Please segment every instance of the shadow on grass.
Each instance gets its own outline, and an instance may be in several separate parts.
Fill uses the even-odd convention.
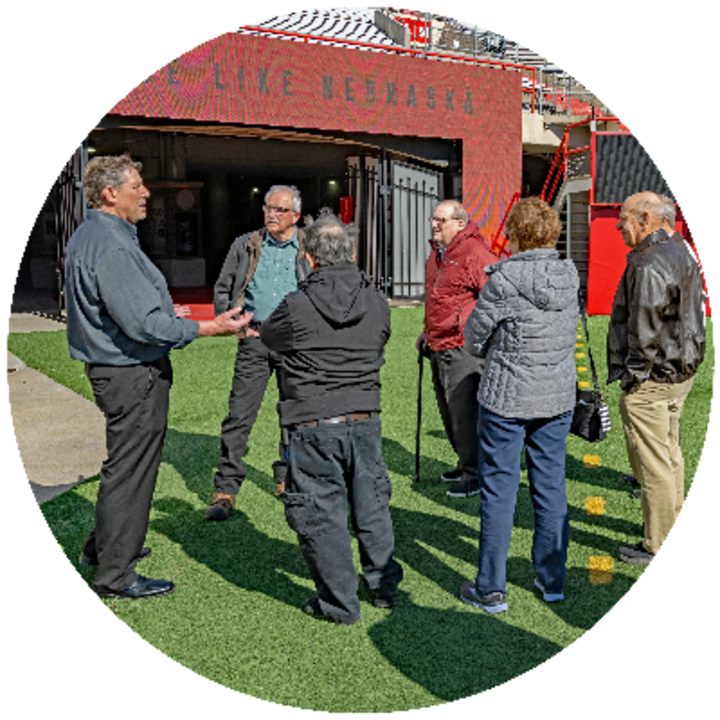
[[[78,561],[83,545],[95,522],[95,504],[73,489],[48,501],[41,506],[41,510],[50,529],[71,564],[90,586],[94,572],[94,568],[78,565]],[[86,481],[83,485],[99,484],[99,475],[96,479]]]
[[[307,577],[307,570],[296,543],[275,539],[259,531],[241,510],[236,509],[230,519],[221,523],[205,521],[204,514],[197,512],[197,508],[185,501],[175,498],[162,498],[154,503],[154,509],[166,514],[161,518],[152,520],[150,524],[153,531],[160,533],[181,547],[185,554],[223,578],[227,582],[249,591],[259,592],[294,607],[300,607],[310,594],[307,587],[293,582],[286,573],[302,577]]]
[[[513,627],[512,609],[500,619],[458,604],[458,609],[436,608],[412,604],[402,590],[399,607],[367,631],[377,650],[399,671],[443,702],[471,696],[503,683],[537,666],[563,649],[560,645],[525,629]],[[238,588],[270,597],[296,609],[309,595],[308,586],[292,578],[307,578],[307,570],[295,542],[274,538],[259,530],[245,513],[237,509],[225,523],[208,523],[194,502],[168,496],[155,499],[151,529],[179,546],[185,554]],[[477,532],[462,522],[429,513],[393,508],[398,560],[456,598],[461,583],[467,579],[447,564],[446,555],[473,565],[477,562]],[[572,569],[568,575],[568,601],[551,608],[563,621],[581,628],[591,627],[630,588],[631,580],[617,575],[612,584],[588,589],[587,573]],[[72,491],[42,507],[49,524],[73,566],[85,537],[94,522],[94,503]],[[200,496],[212,481],[184,466],[171,448],[166,460],[174,464],[189,489]],[[529,560],[510,558],[507,573],[511,583],[531,588],[532,568]],[[214,438],[175,433],[178,446],[214,450]],[[251,477],[258,474],[263,485],[271,486],[272,478],[250,467]],[[79,573],[89,584],[93,570],[84,568]]]
[[[383,438],[383,455],[389,470],[402,478],[400,482],[407,480],[412,490],[431,501],[450,506],[453,510],[475,517],[479,514],[479,495],[468,498],[447,498],[446,491],[451,484],[440,481],[440,473],[453,468],[447,464],[422,455],[420,482],[412,482],[415,466],[415,456],[395,440]],[[567,466],[568,490],[575,481],[592,484],[607,490],[623,490],[619,472],[607,468],[587,469],[580,460],[568,455]],[[583,523],[597,526],[599,530],[621,533],[630,539],[638,534],[640,520],[634,522],[606,515],[588,515],[585,510],[571,505],[568,510],[571,524]],[[518,493],[514,525],[529,530],[534,529],[534,516],[526,478],[521,484]],[[606,537],[602,532],[594,533],[586,528],[574,528],[571,534],[572,541],[614,554],[617,542]],[[521,471],[526,472],[525,453],[521,457]]]
[[[166,434],[163,456],[163,462],[171,465],[182,478],[188,490],[194,494],[204,504],[208,503],[215,491],[214,478],[220,456],[220,436],[183,432],[169,428]],[[246,479],[255,483],[264,492],[272,496],[275,486],[271,476],[252,467],[245,459],[245,464],[248,474]],[[245,457],[251,448],[249,444]]]
[[[369,628],[368,634],[382,655],[408,678],[425,688],[442,701],[450,701],[474,695],[510,680],[535,667],[563,649],[560,645],[514,626],[502,619],[472,608],[453,610],[419,606],[409,603],[401,590],[399,605],[385,620]],[[506,613],[508,621],[512,620],[511,609]],[[466,608],[458,600],[459,608]],[[457,594],[459,584],[452,593]]]

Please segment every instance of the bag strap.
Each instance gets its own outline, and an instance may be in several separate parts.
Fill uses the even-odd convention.
[[[581,289],[578,292],[578,302],[580,307],[582,323],[584,331],[588,355],[590,363],[592,377],[595,390],[602,394],[599,384],[595,365],[590,345],[585,304]]]

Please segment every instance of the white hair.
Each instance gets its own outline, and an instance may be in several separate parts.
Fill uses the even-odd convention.
[[[271,196],[279,192],[285,192],[291,194],[292,198],[292,211],[300,214],[302,205],[300,193],[297,187],[285,185],[272,185],[265,195],[265,204],[267,205]]]

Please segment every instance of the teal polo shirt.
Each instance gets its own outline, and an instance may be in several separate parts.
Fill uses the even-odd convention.
[[[296,229],[291,239],[284,242],[278,242],[266,231],[257,268],[246,290],[245,310],[253,313],[253,320],[259,322],[266,320],[288,293],[298,289],[298,284],[296,267],[299,244]]]

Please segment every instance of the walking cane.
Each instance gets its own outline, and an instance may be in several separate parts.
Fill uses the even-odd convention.
[[[416,441],[416,458],[414,482],[419,482],[420,464],[420,442],[421,422],[422,400],[422,379],[424,363],[423,364],[424,354],[424,348],[420,347],[418,354],[418,362],[419,366],[418,381],[417,408]]]

